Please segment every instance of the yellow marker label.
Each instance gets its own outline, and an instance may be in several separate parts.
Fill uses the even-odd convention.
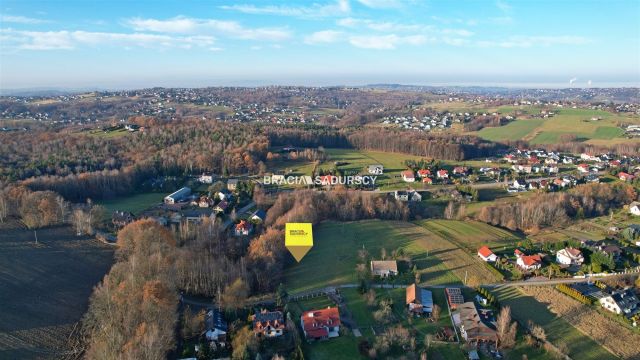
[[[285,246],[299,263],[305,255],[306,255],[313,245],[312,223],[286,223],[285,232]]]

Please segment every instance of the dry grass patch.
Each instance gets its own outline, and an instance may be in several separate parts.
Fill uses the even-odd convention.
[[[547,304],[550,311],[568,322],[579,330],[593,339],[613,353],[618,356],[625,359],[636,359],[640,358],[640,335],[616,322],[616,321],[605,316],[594,309],[560,293],[551,287],[535,286],[523,287],[523,291],[528,295],[533,297],[538,301]]]

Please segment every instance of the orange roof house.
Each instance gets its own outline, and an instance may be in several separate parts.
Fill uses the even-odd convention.
[[[283,313],[279,311],[275,311],[269,312],[264,310],[253,316],[253,330],[256,335],[263,335],[267,337],[277,337],[283,335],[285,327],[285,323]]]
[[[484,246],[479,249],[478,250],[478,256],[483,260],[487,262],[494,262],[497,260],[497,256],[486,246]]]
[[[339,330],[341,323],[339,311],[337,307],[329,307],[325,309],[306,311],[301,316],[301,324],[305,337],[309,340],[320,340],[339,336]]]

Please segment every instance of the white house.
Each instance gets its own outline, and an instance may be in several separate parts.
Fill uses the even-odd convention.
[[[212,184],[213,182],[213,176],[211,175],[202,174],[198,179],[199,182],[205,184]]]
[[[478,255],[483,261],[488,262],[494,262],[497,260],[497,256],[486,246],[482,246],[478,251]]]
[[[613,292],[607,296],[600,298],[599,301],[602,307],[617,314],[622,314],[629,317],[638,312],[640,301],[631,289],[626,289],[624,290],[618,290]]]
[[[540,256],[538,255],[532,255],[530,256],[526,255],[522,255],[518,257],[517,261],[517,265],[523,269],[526,270],[533,270],[540,269],[542,265],[542,260]]]
[[[369,165],[368,168],[368,173],[371,174],[375,175],[379,175],[383,174],[384,169],[383,165],[379,164],[375,164],[373,165]]]
[[[640,202],[632,202],[629,207],[629,212],[634,215],[636,216],[640,216]]]
[[[584,262],[584,258],[580,250],[573,248],[568,247],[564,249],[559,250],[556,254],[556,259],[557,263],[565,265],[580,265]]]
[[[405,182],[415,182],[415,176],[413,171],[411,170],[406,170],[401,173],[402,177]]]

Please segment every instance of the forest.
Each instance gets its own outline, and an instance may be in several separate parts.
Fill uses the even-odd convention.
[[[637,194],[631,185],[620,183],[612,184],[588,184],[580,185],[566,192],[554,193],[541,193],[525,200],[510,203],[486,206],[477,214],[477,219],[484,222],[514,230],[534,233],[543,228],[556,226],[560,227],[566,225],[573,219],[579,219],[605,215],[610,211],[620,207],[636,199]]]

